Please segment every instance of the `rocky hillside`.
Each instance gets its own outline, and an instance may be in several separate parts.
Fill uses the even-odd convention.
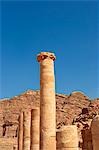
[[[56,108],[57,114],[56,112],[57,123],[57,127],[58,129],[62,127],[61,126],[69,124],[76,124],[78,128],[79,136],[81,141],[79,142],[82,142],[81,134],[81,130],[85,128],[89,128],[90,124],[91,121],[94,116],[99,113],[99,98],[95,99],[96,100],[91,100],[81,92],[77,91],[73,92],[70,95],[56,94]],[[8,138],[17,139],[18,121],[19,114],[21,110],[31,109],[35,107],[39,107],[40,95],[39,91],[35,91],[29,90],[24,93],[20,95],[7,100],[4,100],[4,99],[0,101],[0,136],[1,140],[3,137],[3,141]],[[17,147],[17,142],[14,149]]]

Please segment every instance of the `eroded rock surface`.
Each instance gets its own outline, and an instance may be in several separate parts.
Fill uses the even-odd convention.
[[[90,133],[89,129],[91,121],[99,112],[99,98],[95,99],[96,100],[91,100],[81,92],[74,92],[69,95],[57,94],[56,95],[56,112],[57,125],[57,129],[61,128],[64,125],[72,124],[76,124],[78,128],[79,138],[79,147],[85,147],[85,146],[82,140],[82,134],[88,133],[89,141],[91,141],[89,134]],[[40,94],[39,91],[35,91],[29,90],[24,93],[18,96],[16,96],[8,100],[4,100],[4,99],[0,101],[0,150],[17,150],[17,145],[18,129],[19,119],[19,115],[22,110],[31,109],[37,107],[39,107]]]

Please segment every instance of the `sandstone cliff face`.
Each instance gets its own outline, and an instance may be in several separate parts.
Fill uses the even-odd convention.
[[[79,92],[74,92],[69,95],[56,94],[56,112],[57,127],[58,129],[62,127],[61,126],[69,124],[76,124],[78,128],[79,138],[79,146],[82,147],[83,147],[82,140],[82,136],[81,131],[85,129],[89,129],[90,123],[93,118],[98,112],[99,114],[99,98],[96,99],[92,101],[86,96],[83,93]],[[18,96],[16,96],[8,100],[1,100],[0,103],[0,146],[0,150],[17,150],[17,144],[18,122],[19,124],[18,120],[20,112],[20,111],[28,109],[31,109],[35,107],[39,107],[40,95],[39,91],[34,91],[30,90]]]

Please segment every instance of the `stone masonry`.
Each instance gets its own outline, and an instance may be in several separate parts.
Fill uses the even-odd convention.
[[[19,118],[19,125],[18,138],[18,150],[23,150],[23,112],[21,112]]]
[[[55,57],[53,53],[43,52],[41,52],[37,57],[38,62],[40,62],[40,150],[56,150],[56,108],[55,91],[55,86],[54,69],[54,63]]]
[[[78,138],[77,127],[74,125],[67,125],[69,126],[65,126],[62,128],[57,130],[57,150],[78,150]]]
[[[31,146],[30,150],[39,150],[39,142],[40,144],[39,138],[40,134],[39,129],[39,124],[40,118],[39,120],[40,113],[39,115],[39,110],[37,107],[36,109],[32,109],[31,114]]]
[[[99,150],[99,115],[97,115],[93,120],[91,125],[92,137],[93,150]]]
[[[24,112],[23,115],[23,150],[30,150],[30,145],[31,141],[30,143],[31,139],[31,112],[32,111],[28,110]]]

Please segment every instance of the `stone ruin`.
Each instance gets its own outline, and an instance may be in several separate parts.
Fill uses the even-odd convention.
[[[83,150],[99,150],[99,116],[97,115],[95,116],[93,120],[90,121],[90,126],[87,125],[89,124],[85,124],[84,128],[86,129],[82,130],[83,145],[81,146],[80,145],[78,135],[77,129],[79,125],[80,124],[76,124],[77,117],[76,119],[72,125],[65,125],[58,129],[56,129],[56,108],[55,89],[54,68],[54,64],[55,57],[53,53],[41,52],[37,57],[38,62],[40,62],[40,109],[36,107],[32,109],[28,109],[24,111],[20,111],[20,113],[18,121],[18,127],[14,133],[17,133],[13,136],[15,137],[13,140],[10,138],[11,136],[9,132],[10,137],[6,140],[0,139],[0,150],[80,150],[80,148]],[[89,112],[88,111],[85,107],[82,111],[83,114],[87,114]],[[2,132],[4,136],[7,129],[7,127],[3,126],[3,130]],[[8,122],[8,126],[11,126],[11,130],[15,130],[10,122]],[[11,141],[13,143],[13,147],[11,144]]]

